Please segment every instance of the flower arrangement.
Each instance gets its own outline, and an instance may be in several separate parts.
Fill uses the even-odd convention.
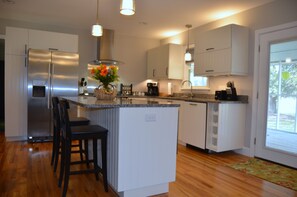
[[[110,85],[110,83],[115,82],[119,80],[118,71],[118,67],[113,65],[107,66],[103,64],[100,64],[99,66],[92,68],[91,73],[93,78],[100,81],[102,84],[104,88],[108,90],[108,85]]]

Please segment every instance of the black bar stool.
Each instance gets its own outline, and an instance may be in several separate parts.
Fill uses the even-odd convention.
[[[62,139],[62,145],[61,166],[59,180],[59,184],[58,182],[59,188],[62,184],[63,176],[64,178],[64,182],[62,196],[66,196],[69,180],[70,175],[86,173],[94,173],[96,177],[96,180],[99,180],[99,172],[101,172],[103,176],[103,180],[104,186],[106,192],[108,191],[107,174],[107,136],[108,130],[98,125],[90,125],[71,127],[68,113],[67,109],[68,103],[66,100],[60,100],[60,107]],[[71,158],[71,144],[72,140],[92,140],[93,144],[93,159],[88,161],[93,163],[94,169],[88,169],[73,171],[70,170]],[[97,140],[101,140],[102,167],[101,168],[98,166],[97,145]]]
[[[60,116],[59,109],[58,104],[59,106],[59,101],[58,97],[52,97],[53,111],[53,143],[52,152],[51,165],[54,165],[54,172],[56,172],[61,146],[60,140],[61,138],[61,131]],[[86,140],[85,143],[85,149],[83,149],[81,140],[80,139],[78,144],[72,144],[72,147],[76,147],[80,148],[77,150],[73,150],[72,153],[79,153],[81,161],[83,160],[83,152],[85,155],[87,161],[88,159],[88,149],[87,151],[88,145]],[[90,121],[88,119],[81,117],[74,117],[70,119],[70,125],[73,126],[77,126],[88,125]]]

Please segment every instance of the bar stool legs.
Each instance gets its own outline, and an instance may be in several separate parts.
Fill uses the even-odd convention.
[[[101,144],[102,156],[102,167],[101,171],[102,169],[103,180],[105,191],[108,192],[108,188],[107,173],[107,161],[106,163],[107,159],[107,137],[106,135],[105,139],[101,140]]]
[[[71,127],[68,114],[67,106],[68,102],[62,99],[60,103],[61,115],[61,137],[62,135],[61,142],[62,145],[61,150],[61,166],[59,179],[58,186],[61,187],[63,182],[63,187],[62,196],[65,197],[67,192],[69,180],[69,176],[78,174],[87,173],[94,173],[97,181],[99,179],[99,173],[101,172],[103,176],[104,187],[106,192],[108,191],[107,174],[107,159],[106,155],[107,147],[107,136],[108,130],[101,126],[97,125],[91,125],[77,126]],[[77,140],[81,141],[84,140],[86,150],[88,146],[88,140],[92,140],[93,156],[93,160],[88,160],[75,162],[71,162],[71,142]],[[92,162],[94,168],[90,169],[70,170],[70,164],[76,164]],[[101,140],[102,169],[98,165],[97,140]]]
[[[71,159],[71,142],[68,141],[70,140],[62,140],[62,148],[61,161],[65,162],[61,162],[61,166],[59,179],[58,186],[60,187],[62,186],[62,182],[64,182],[62,194],[63,197],[67,195],[66,194],[68,189],[69,180],[69,176],[72,174],[79,174],[82,172],[78,171],[73,171],[75,172],[70,171]],[[107,171],[107,166],[106,164],[107,156],[106,152],[107,148],[107,136],[106,136],[101,139],[101,147],[102,163],[102,167],[101,169],[98,165],[98,161],[97,140],[96,138],[92,139],[93,156],[93,160],[91,160],[93,163],[94,167],[94,171],[95,177],[98,182],[99,178],[99,174],[101,171],[103,178],[104,188],[106,192],[108,192]],[[87,171],[88,172],[86,173],[91,172],[93,171]]]

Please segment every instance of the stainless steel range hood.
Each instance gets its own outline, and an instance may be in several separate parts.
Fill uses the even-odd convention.
[[[123,63],[113,58],[114,56],[113,51],[114,53],[114,32],[113,30],[105,29],[103,31],[103,36],[99,37],[97,37],[97,59],[90,62],[89,61],[89,66],[102,64],[111,65],[118,65]]]
[[[94,89],[99,85],[99,81],[92,78],[91,70],[92,68],[101,64],[110,65],[117,65],[125,64],[122,62],[114,59],[114,32],[113,30],[105,29],[103,31],[103,36],[97,38],[97,59],[89,62],[88,65],[88,74],[87,85],[88,93],[93,94]]]

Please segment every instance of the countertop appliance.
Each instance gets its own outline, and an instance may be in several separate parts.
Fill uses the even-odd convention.
[[[146,95],[149,96],[159,96],[159,91],[158,84],[156,83],[147,83],[147,87],[148,89]]]
[[[124,96],[128,95],[132,95],[133,91],[132,92],[133,85],[132,84],[128,85],[120,84],[120,95]]]
[[[227,100],[234,101],[238,100],[238,98],[235,86],[234,87],[234,82],[229,81],[228,83],[227,81],[227,86],[226,90],[221,90],[215,91],[215,99],[218,100]]]
[[[50,140],[52,135],[52,106],[51,97],[56,96],[78,96],[78,67],[79,55],[74,53],[70,53],[55,51],[29,49],[28,52],[27,84],[28,98],[28,141],[43,140]]]

